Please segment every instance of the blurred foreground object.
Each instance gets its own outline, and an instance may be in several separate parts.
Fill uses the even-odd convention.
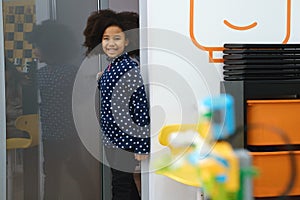
[[[184,184],[197,187],[202,188],[206,196],[213,200],[252,200],[252,176],[257,172],[252,166],[252,160],[250,155],[247,150],[243,149],[234,150],[230,144],[225,140],[235,133],[235,123],[233,106],[234,102],[233,98],[229,95],[221,95],[216,97],[207,98],[202,101],[200,105],[200,115],[198,124],[180,124],[168,125],[162,128],[159,135],[159,142],[163,145],[169,148],[171,153],[167,155],[163,155],[153,162],[153,166],[158,174],[164,175]]]

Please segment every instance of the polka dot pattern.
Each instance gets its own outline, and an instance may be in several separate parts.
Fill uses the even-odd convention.
[[[42,131],[42,140],[49,140],[62,141],[76,134],[73,120],[72,109],[72,97],[73,85],[78,68],[70,65],[52,66],[48,65],[38,70],[37,77],[38,87],[40,95],[41,101],[39,106],[40,110],[40,119]]]
[[[103,134],[104,145],[114,148],[121,148],[141,154],[147,154],[150,150],[149,126],[150,122],[148,102],[142,77],[139,70],[138,64],[131,59],[127,53],[124,54],[113,60],[106,69],[98,82],[98,86],[101,96],[100,123]]]

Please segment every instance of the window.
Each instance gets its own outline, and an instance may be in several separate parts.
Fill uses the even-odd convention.
[[[24,29],[23,24],[16,24],[15,31],[18,32],[23,32]]]
[[[23,41],[15,41],[14,46],[15,49],[23,49]]]
[[[31,58],[32,56],[32,50],[30,49],[25,49],[23,53],[25,55],[23,57],[27,58]]]
[[[13,58],[13,50],[6,50],[6,57],[9,58]]]
[[[16,6],[15,9],[15,14],[24,14],[24,6]]]
[[[14,32],[7,32],[6,34],[6,38],[4,38],[8,41],[13,41],[14,39]]]
[[[15,21],[15,16],[13,15],[7,15],[6,18],[6,23],[14,23]]]
[[[24,22],[27,23],[32,23],[33,21],[33,15],[25,15],[25,17]]]

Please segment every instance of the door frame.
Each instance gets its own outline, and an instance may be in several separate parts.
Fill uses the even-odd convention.
[[[138,8],[140,24],[140,49],[143,51],[140,51],[140,66],[147,66],[148,60],[148,51],[146,46],[147,44],[147,23],[148,18],[147,11],[147,1],[143,0],[138,0]],[[150,184],[149,177],[149,162],[150,161],[146,160],[141,162],[141,173],[142,171],[141,178],[141,199],[144,200],[149,200],[149,182]],[[102,9],[106,9],[109,8],[109,0],[98,0],[98,10]],[[104,181],[103,184],[103,188],[102,190],[104,194],[107,190],[110,190],[110,185],[107,183],[110,181]],[[109,172],[107,168],[103,167],[102,176],[103,179]],[[101,64],[101,66],[105,66],[106,61],[100,56],[99,57],[99,61]],[[143,78],[145,78],[146,83],[148,80],[148,76],[143,74]],[[107,195],[103,194],[104,199],[106,199]],[[149,94],[149,91],[146,92]]]
[[[0,182],[0,200],[5,200],[6,198],[6,116],[5,95],[5,65],[4,46],[4,37],[3,32],[4,34],[3,23],[3,16],[2,1],[0,1],[0,54]]]

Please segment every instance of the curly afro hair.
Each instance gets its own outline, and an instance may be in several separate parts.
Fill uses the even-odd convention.
[[[124,49],[130,54],[138,54],[139,50],[139,17],[137,13],[127,11],[118,13],[114,11],[109,9],[104,9],[106,10],[101,10],[92,12],[90,16],[88,17],[87,21],[86,26],[83,33],[85,37],[85,40],[83,44],[87,49],[86,51],[86,55],[92,55],[100,53],[102,54],[104,53],[100,44],[101,44],[103,35],[106,29],[111,26],[118,26],[124,32],[126,37],[129,41],[129,45]]]
[[[79,47],[75,37],[71,29],[68,27],[53,20],[44,20],[41,24],[37,24],[33,26],[33,31],[24,36],[28,42],[33,44],[40,49],[45,59],[48,64],[63,64],[70,62],[79,52]]]

